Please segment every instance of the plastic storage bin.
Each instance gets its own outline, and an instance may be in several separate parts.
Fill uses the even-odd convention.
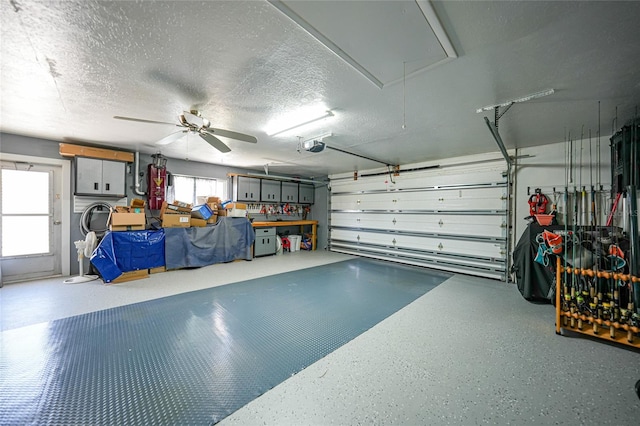
[[[300,249],[301,239],[301,235],[289,235],[288,237],[290,241],[290,251],[292,252],[301,250]]]

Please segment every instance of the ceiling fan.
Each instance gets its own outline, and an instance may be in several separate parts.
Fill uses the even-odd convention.
[[[163,124],[174,125],[183,129],[171,134],[156,142],[156,145],[167,145],[181,138],[189,133],[195,133],[216,149],[223,153],[229,152],[232,150],[216,136],[229,138],[251,143],[257,143],[257,139],[253,136],[248,135],[232,131],[211,127],[209,120],[201,116],[200,110],[192,110],[186,111],[179,115],[177,124],[136,118],[118,116],[114,116],[115,119],[156,124]]]

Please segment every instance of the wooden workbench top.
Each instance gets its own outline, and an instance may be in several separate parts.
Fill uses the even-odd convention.
[[[254,221],[252,224],[253,227],[257,227],[280,226],[288,226],[309,225],[317,225],[318,221],[316,220],[295,220],[289,221],[283,220],[281,221]]]

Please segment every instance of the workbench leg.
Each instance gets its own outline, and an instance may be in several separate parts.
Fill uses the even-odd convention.
[[[316,224],[312,224],[312,250],[316,250],[317,242],[317,226]]]

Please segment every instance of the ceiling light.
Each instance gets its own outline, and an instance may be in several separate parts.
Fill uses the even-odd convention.
[[[495,108],[506,107],[515,103],[520,103],[550,95],[554,93],[554,89],[548,89],[546,90],[527,95],[523,97],[507,101],[499,104],[486,106],[476,110],[476,113],[480,113],[486,111],[494,110]]]
[[[322,115],[309,118],[299,123],[289,127],[282,129],[277,130],[268,134],[268,136],[275,136],[306,125],[318,121],[322,120],[326,118],[334,116],[332,111],[328,110]]]

